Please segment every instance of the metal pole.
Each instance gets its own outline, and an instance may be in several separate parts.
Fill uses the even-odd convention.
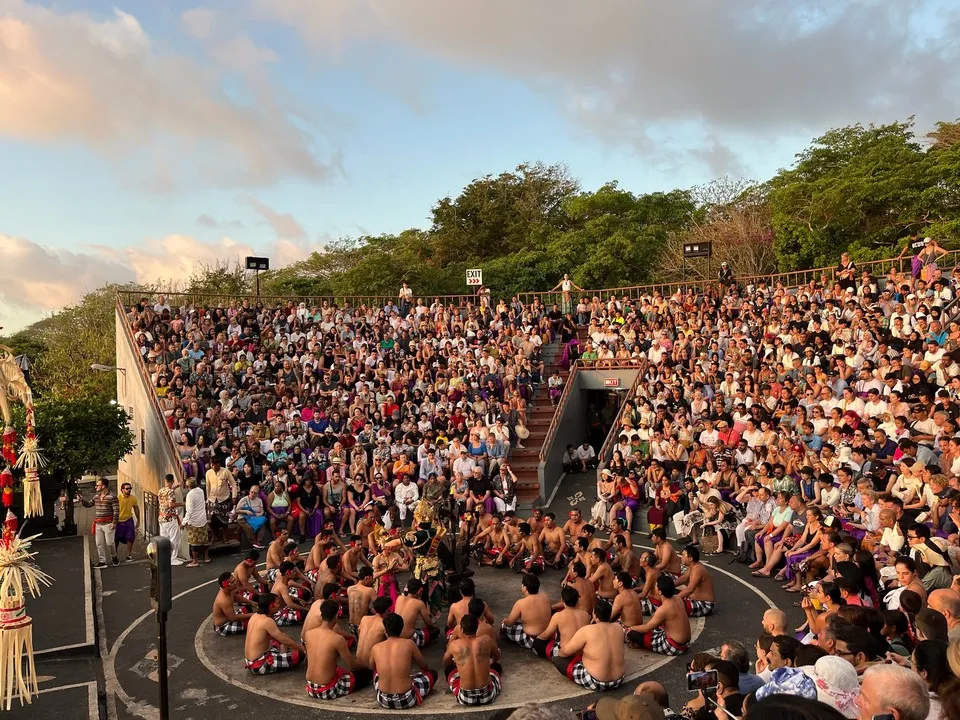
[[[683,255],[682,260],[682,283],[685,283],[685,270],[686,262],[685,264],[686,257],[687,256]]]
[[[258,299],[260,295],[259,274],[259,270],[255,270],[255,292]]]
[[[166,612],[158,612],[158,658],[160,697],[160,705],[159,712],[160,720],[169,720],[168,695],[167,649],[166,620]]]

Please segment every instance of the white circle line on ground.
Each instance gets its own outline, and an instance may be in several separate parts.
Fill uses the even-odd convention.
[[[116,671],[116,655],[126,637],[141,623],[154,613],[148,610],[132,622],[121,633],[111,648],[108,657],[104,663],[105,679],[108,692],[113,691],[129,710],[142,717],[153,717],[152,713],[148,715],[143,713],[143,706],[128,695],[120,684]],[[736,581],[750,590],[767,603],[770,608],[777,608],[776,604],[762,591],[730,572],[705,562],[711,568]],[[212,579],[192,587],[174,596],[174,601],[209,585],[215,584],[216,580]],[[462,705],[458,710],[462,712],[481,711],[488,706],[482,706],[473,709]],[[658,669],[671,660],[673,657],[665,657],[663,661],[659,661],[648,672]],[[350,710],[364,714],[372,714],[377,711],[357,708]],[[212,665],[204,662],[205,667],[223,680],[220,673],[211,669]],[[654,549],[652,546],[633,544],[638,549]],[[204,624],[211,621],[212,616],[208,616]],[[306,704],[306,701],[295,701],[299,704]],[[586,692],[568,696],[575,697]],[[195,638],[195,647],[199,644]],[[142,711],[137,713],[134,707]],[[231,679],[226,681],[234,684]],[[198,657],[202,650],[198,650]],[[629,679],[636,679],[637,675]],[[313,703],[310,707],[317,707]],[[556,698],[561,700],[566,698]]]
[[[328,701],[274,694],[231,677],[217,667],[203,649],[203,635],[209,633],[212,620],[212,613],[202,623],[195,636],[194,646],[199,660],[211,673],[230,685],[262,697],[304,707],[349,713],[366,714],[382,714],[385,709],[352,706],[346,707],[336,701]],[[467,706],[456,704],[451,708],[447,708],[427,711],[423,705],[404,712],[418,714],[439,715],[487,712],[498,709],[511,709],[519,707],[522,703],[513,702],[503,703],[497,702],[493,705],[477,706]],[[663,656],[639,672],[630,673],[623,678],[625,684],[654,671],[681,656]],[[593,692],[570,683],[571,692],[538,699],[540,703],[558,702],[587,695]],[[696,618],[691,625],[691,644],[697,640],[705,625],[704,618]],[[430,697],[444,692],[446,681],[441,676]]]

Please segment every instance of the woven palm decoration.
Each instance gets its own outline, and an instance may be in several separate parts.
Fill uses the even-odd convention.
[[[37,536],[22,538],[17,534],[17,519],[8,509],[0,544],[0,709],[10,710],[15,699],[19,699],[20,705],[32,703],[32,699],[39,691],[33,654],[32,620],[26,613],[26,594],[38,598],[42,586],[49,586],[53,579],[41,571],[34,562],[35,553],[32,549],[32,541]]]

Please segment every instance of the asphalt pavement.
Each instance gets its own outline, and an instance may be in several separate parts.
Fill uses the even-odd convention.
[[[122,566],[89,571],[95,605],[90,609],[96,622],[96,654],[54,653],[42,662],[45,691],[28,711],[31,717],[55,717],[59,720],[90,717],[96,698],[99,716],[108,719],[159,718],[159,696],[156,618],[150,607],[148,566],[144,560]],[[170,716],[183,720],[231,720],[303,711],[311,706],[299,681],[301,670],[279,683],[276,678],[251,678],[237,669],[242,667],[242,645],[212,635],[208,623],[219,573],[231,569],[240,561],[239,553],[213,554],[213,562],[198,568],[174,567],[174,605],[167,624]],[[753,579],[743,565],[729,563],[729,555],[705,561],[713,573],[718,595],[718,610],[703,623],[690,652],[717,650],[724,641],[735,637],[751,647],[760,630],[760,617],[765,609],[778,604],[797,625],[802,619],[789,596],[775,582]],[[541,680],[557,672],[545,662],[510,647],[504,662],[504,686],[516,685],[488,709],[472,712],[452,704],[441,679],[435,692],[415,714],[422,717],[504,718],[515,704],[552,698],[548,705],[558,710],[578,711],[597,698],[573,685]],[[662,658],[643,651],[627,650],[649,656],[632,662],[640,675],[614,693],[620,695],[630,692],[641,680],[658,680],[666,686],[676,710],[690,697],[685,688],[685,655],[658,665]],[[574,506],[587,516],[594,499],[595,479],[577,474],[565,477],[549,507],[561,521]],[[500,617],[519,596],[518,579],[512,572],[483,568],[477,576],[480,590]],[[64,570],[62,576],[72,578],[70,592],[47,593],[58,601],[43,606],[44,622],[65,626],[57,618],[83,618],[87,604],[80,603],[84,573]],[[370,719],[369,702],[316,703],[312,714]],[[560,573],[550,570],[543,577],[545,591],[552,592]],[[63,645],[76,638],[73,630],[63,627]],[[650,544],[646,535],[633,536],[639,549]],[[81,543],[88,539],[50,542]]]

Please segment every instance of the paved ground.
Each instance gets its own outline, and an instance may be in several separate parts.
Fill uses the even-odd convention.
[[[318,715],[334,711],[345,717],[367,718],[374,709],[370,690],[354,699],[323,704],[304,696],[301,673],[257,679],[242,672],[242,642],[238,639],[221,639],[211,633],[208,620],[215,591],[215,578],[221,571],[233,569],[239,558],[234,554],[216,556],[212,564],[194,569],[174,568],[175,607],[168,624],[171,715],[181,719],[252,718],[261,713],[276,716],[279,702],[291,704],[281,712],[303,713],[302,707],[315,708]],[[96,571],[94,589],[101,592],[103,673],[97,680],[104,697],[104,718],[157,718],[158,697],[156,650],[157,625],[149,603],[149,575],[144,561],[122,567]],[[743,567],[722,558],[709,563],[715,575],[719,602],[718,612],[701,625],[691,651],[716,649],[725,639],[738,638],[750,645],[758,635],[761,612],[775,603],[788,610],[792,621],[799,623],[799,611],[792,607],[792,599],[771,581],[762,582],[750,577]],[[512,647],[505,652],[505,692],[492,709],[470,713],[456,706],[445,689],[430,697],[417,715],[435,717],[505,718],[510,706],[529,701],[542,701],[562,710],[579,710],[595,699],[561,678],[550,665]],[[684,688],[685,658],[669,660],[645,652],[627,650],[631,658],[631,674],[636,675],[619,694],[629,691],[642,679],[656,679],[666,684],[675,706],[681,706],[689,697]],[[500,618],[519,595],[519,579],[508,571],[484,569],[477,574],[479,592],[489,603]],[[43,716],[66,720],[88,716],[87,685],[41,695]],[[561,519],[571,507],[579,507],[586,516],[593,501],[594,481],[580,474],[565,478],[550,507]],[[44,688],[85,682],[94,671],[90,658],[73,658],[43,665],[43,674],[57,677]],[[557,571],[543,575],[544,588],[556,596],[559,579]],[[75,603],[76,596],[56,594],[64,608]],[[433,665],[439,665],[439,647],[427,654]],[[649,540],[638,534],[634,541],[642,548]]]

